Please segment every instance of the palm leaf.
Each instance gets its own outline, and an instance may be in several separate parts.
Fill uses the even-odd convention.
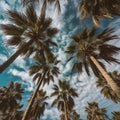
[[[72,54],[75,52],[75,47],[76,49],[75,45],[70,45],[65,52],[65,53]]]
[[[53,36],[57,33],[58,33],[58,29],[56,28],[48,28],[47,31],[48,36],[52,37]]]
[[[34,81],[39,78],[41,78],[42,74],[41,76],[41,73],[38,73],[34,75],[33,80]]]
[[[93,18],[92,19],[95,25],[98,27],[100,23],[102,18],[100,16],[96,15],[95,15],[91,17]]]
[[[0,27],[4,32],[6,35],[13,35],[17,36],[18,35],[19,36],[20,34],[21,36],[24,31],[24,29],[21,29],[21,28],[11,24],[7,24],[7,25],[2,24],[1,26],[0,24]]]
[[[55,5],[56,9],[57,7],[58,13],[61,13],[61,8],[59,0],[56,0]]]
[[[51,18],[46,18],[43,22],[41,29],[41,31],[45,31],[48,27],[49,29],[50,24],[51,26],[52,20]]]
[[[64,109],[64,102],[63,101],[59,101],[58,104],[58,110],[59,110],[63,111]]]
[[[10,37],[6,42],[7,45],[14,46],[18,46],[20,44],[21,40],[22,39],[18,36],[12,36],[14,37]]]
[[[31,5],[27,7],[26,11],[26,15],[30,23],[32,24],[36,23],[37,17],[36,11],[35,10],[33,6],[34,5]]]
[[[69,92],[71,96],[76,97],[78,97],[78,94],[74,88],[70,88]]]
[[[50,45],[58,47],[57,43],[50,39],[48,39],[48,42]]]
[[[20,12],[8,10],[8,12],[7,12],[9,16],[10,21],[14,23],[19,26],[23,27],[27,27],[28,24],[29,26],[27,19],[27,17],[22,13],[18,13]]]
[[[88,60],[87,62],[84,58],[83,64],[86,72],[89,77],[90,75],[89,67],[88,64]]]
[[[35,65],[33,66],[32,66],[28,69],[30,69],[29,74],[32,75],[40,71],[41,68],[42,70],[42,67]]]

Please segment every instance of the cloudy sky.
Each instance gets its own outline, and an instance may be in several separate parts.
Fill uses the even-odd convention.
[[[101,107],[105,107],[108,111],[108,115],[111,116],[111,112],[114,111],[120,111],[120,104],[116,104],[114,103],[110,100],[105,99],[103,95],[100,94],[100,89],[96,88],[95,81],[96,83],[96,79],[93,74],[93,76],[89,77],[84,73],[80,74],[75,74],[71,77],[71,70],[72,62],[67,63],[66,65],[66,61],[68,57],[64,52],[71,41],[71,36],[76,33],[83,29],[86,26],[92,26],[93,24],[90,19],[86,20],[84,23],[80,23],[78,11],[77,6],[78,8],[78,0],[61,0],[61,7],[62,11],[61,14],[58,14],[57,11],[54,11],[53,8],[48,8],[47,16],[53,18],[53,26],[57,27],[60,31],[59,32],[55,38],[58,44],[58,48],[54,48],[54,52],[58,57],[59,60],[61,60],[61,64],[59,64],[60,72],[61,70],[61,75],[59,75],[59,79],[65,79],[69,81],[72,86],[76,88],[78,93],[79,93],[79,98],[75,99],[76,106],[75,108],[80,115],[83,120],[86,120],[86,115],[84,111],[84,108],[87,104],[87,102],[97,101]],[[29,65],[30,65],[32,61],[28,58],[18,57],[12,65],[6,70],[1,74],[0,75],[0,86],[4,86],[9,84],[10,81],[20,81],[25,89],[25,93],[23,95],[23,101],[21,101],[25,104],[24,108],[26,107],[28,99],[30,94],[34,88],[34,83],[32,82],[32,78],[29,76],[28,71]],[[24,9],[21,5],[20,0],[0,0],[0,23],[8,23],[7,14],[4,12],[8,9],[10,9],[19,11],[23,11]],[[16,50],[16,49],[17,48],[9,47],[4,44],[7,37],[2,34],[2,31],[0,31],[0,64],[1,64],[11,56]],[[112,20],[104,20],[101,24],[99,29],[102,30],[108,27],[115,27],[116,29],[116,34],[120,35],[120,17],[119,17]],[[58,120],[58,117],[59,113],[56,107],[51,109],[52,108],[48,107],[45,112],[45,116],[43,116],[42,120]],[[108,71],[116,70],[120,70],[120,65],[114,64],[109,64],[105,63],[106,66]],[[51,83],[49,86],[45,86],[45,90],[46,89],[48,94],[50,94],[52,85]],[[110,44],[116,44],[114,45],[120,46],[120,40],[116,41]],[[51,104],[52,100],[53,99],[51,99],[47,101]],[[120,59],[120,55],[116,56],[116,57]],[[57,77],[55,80],[56,84],[57,82]]]

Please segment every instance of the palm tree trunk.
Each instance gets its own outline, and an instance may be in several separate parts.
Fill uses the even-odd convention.
[[[30,101],[29,102],[26,110],[23,115],[22,120],[29,120],[27,119],[30,109],[31,111],[31,108],[33,104],[34,100],[36,96],[40,86],[46,74],[46,73],[47,72],[43,73],[43,75],[40,79],[37,84],[37,86],[34,91],[32,96],[31,97]]]
[[[14,62],[14,61],[24,50],[28,49],[29,45],[31,45],[33,41],[31,39],[28,43],[21,48],[16,51],[10,58],[1,65],[0,66],[0,73],[1,73],[8,67],[9,67],[10,64]]]
[[[96,66],[106,80],[108,84],[109,84],[113,91],[115,91],[118,96],[120,97],[120,88],[119,87],[114,81],[102,67],[98,62],[93,56],[90,56],[90,58],[92,61]]]
[[[65,116],[65,120],[68,120],[68,115],[66,102],[64,100],[64,108]]]

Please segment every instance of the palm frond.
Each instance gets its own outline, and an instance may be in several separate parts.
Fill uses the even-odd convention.
[[[69,91],[71,95],[71,96],[76,97],[78,97],[78,92],[77,94],[76,89],[72,88],[71,87]]]
[[[50,39],[48,39],[48,44],[49,44],[53,46],[58,47],[57,43]]]
[[[34,7],[32,6],[34,5],[29,5],[31,6],[28,6],[25,13],[26,13],[26,17],[28,18],[28,22],[32,24],[36,23],[37,17],[37,15]]]
[[[93,23],[98,27],[100,24],[102,18],[99,16],[97,15],[93,15],[95,16],[92,16]]]
[[[39,78],[41,78],[42,74],[41,76],[41,73],[38,73],[34,75],[33,80],[34,81]]]
[[[44,0],[42,5],[41,12],[42,10],[41,15],[41,16],[45,17],[46,13],[47,4],[47,0]]]
[[[58,104],[58,110],[63,111],[64,109],[64,102],[63,101],[59,101]]]
[[[59,87],[58,86],[54,84],[53,86],[53,90],[58,91],[59,89]]]
[[[23,5],[24,6],[25,6],[37,3],[38,2],[39,4],[39,0],[21,0],[21,1]]]
[[[55,98],[54,101],[52,103],[51,107],[52,105],[52,107],[57,104],[60,98],[60,96],[57,96],[56,100]]]
[[[41,28],[41,31],[45,31],[48,27],[49,28],[52,22],[52,19],[50,18],[46,18],[45,21],[44,20]]]
[[[48,36],[52,37],[53,36],[57,33],[58,33],[58,29],[56,28],[48,28],[47,31]]]
[[[86,72],[89,77],[90,75],[89,66],[88,65],[88,61],[84,59],[83,62],[84,67]]]
[[[27,25],[29,25],[27,19],[27,17],[22,13],[18,13],[20,12],[8,10],[8,12],[7,12],[9,16],[10,21],[19,26],[24,27],[25,27],[26,29]]]
[[[56,9],[57,7],[58,13],[61,13],[61,8],[59,0],[56,0],[55,5]]]
[[[37,74],[35,73],[39,72],[42,67],[41,65],[41,67],[36,65],[32,66],[28,69],[30,70],[29,73],[30,75]]]
[[[75,104],[73,98],[70,96],[69,95],[68,102],[67,106],[69,111],[71,111],[73,108]]]
[[[55,67],[53,67],[53,69],[51,71],[54,76],[58,77],[59,72],[60,74],[59,68]]]
[[[14,46],[18,46],[22,40],[21,39],[19,36],[12,36],[14,37],[10,37],[6,42],[7,45]]]
[[[100,51],[100,55],[102,59],[103,59],[107,62],[113,62],[120,63],[120,61],[113,57],[112,56],[116,54],[120,51],[120,48],[112,45],[105,44],[99,47]],[[109,54],[108,55],[108,53],[109,53]]]
[[[12,36],[13,35],[18,36],[22,35],[22,34],[24,31],[25,30],[21,28],[11,24],[7,24],[7,25],[2,24],[1,26],[0,24],[0,29],[2,29],[6,35],[11,35]]]
[[[75,45],[70,45],[65,52],[65,53],[72,54],[75,52],[75,47],[76,49]]]

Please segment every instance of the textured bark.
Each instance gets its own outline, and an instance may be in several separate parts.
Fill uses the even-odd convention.
[[[25,46],[19,49],[6,61],[1,65],[0,66],[0,73],[2,73],[6,68],[10,66],[11,62],[12,64],[16,58],[25,50],[29,48],[29,45],[31,45],[33,41],[31,40],[25,45],[23,45]]]
[[[65,120],[68,120],[68,115],[66,102],[64,100],[64,108],[65,116]]]
[[[34,100],[36,96],[40,86],[41,85],[44,78],[46,74],[47,73],[44,73],[40,80],[38,82],[37,86],[34,91],[32,96],[31,97],[31,98],[26,109],[26,110],[23,115],[22,120],[29,120],[27,118],[30,111],[34,102]]]
[[[90,56],[90,58],[92,61],[96,66],[106,80],[108,84],[109,84],[113,91],[115,91],[115,92],[118,96],[119,98],[120,96],[120,88],[111,77],[102,67],[98,62],[93,56]]]

